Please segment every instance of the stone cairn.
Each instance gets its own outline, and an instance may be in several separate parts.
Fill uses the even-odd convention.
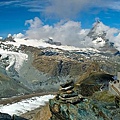
[[[74,83],[72,79],[71,81],[67,81],[65,84],[61,84],[60,86],[59,93],[57,94],[56,98],[66,103],[70,103],[74,104],[79,102],[83,100],[84,99],[83,96],[79,94],[75,91],[74,90]]]

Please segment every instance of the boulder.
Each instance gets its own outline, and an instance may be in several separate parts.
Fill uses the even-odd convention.
[[[0,120],[28,120],[19,116],[14,115],[12,116],[8,115],[10,114],[4,113],[0,113]]]
[[[73,80],[69,81],[65,83],[60,85],[62,88],[66,88],[67,87],[75,85],[74,84]]]
[[[5,113],[0,113],[0,120],[12,120],[12,118],[9,114]]]

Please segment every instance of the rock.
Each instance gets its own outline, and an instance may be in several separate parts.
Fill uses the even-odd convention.
[[[78,93],[72,92],[74,93],[64,94],[64,93],[60,95],[61,97],[66,98],[73,97],[78,95]]]
[[[92,96],[93,94],[94,93],[101,90],[100,89],[100,88],[103,90],[108,90],[109,89],[108,86],[110,80],[113,81],[113,77],[112,79],[113,76],[109,74],[98,72],[96,72],[91,74],[81,82],[79,86],[77,86],[78,93],[82,94],[84,96]],[[104,89],[101,88],[104,84],[104,87],[105,85]]]
[[[44,55],[47,56],[52,56],[59,55],[59,53],[50,51],[44,51],[46,52],[41,52],[37,55],[40,56]]]
[[[74,83],[72,79],[71,81],[69,81],[65,83],[60,85],[62,88],[68,87],[69,86],[73,86]]]
[[[73,86],[70,86],[65,88],[61,88],[58,90],[62,91],[66,91],[70,90],[74,88]]]
[[[91,99],[84,100],[77,103],[78,104],[68,103],[60,102],[60,100],[59,100],[54,99],[49,101],[49,105],[52,115],[51,119],[49,120],[58,120],[56,119],[61,120],[119,120],[120,114],[120,109],[115,108],[113,109],[112,110],[105,106],[112,106],[111,103],[106,103],[99,101],[98,101]]]
[[[56,45],[58,46],[62,45],[61,42],[54,42],[53,39],[49,38],[49,40],[44,42],[48,43],[52,45]]]
[[[5,113],[0,113],[0,120],[28,120],[26,119],[15,115],[11,116],[9,114]]]
[[[8,41],[15,42],[14,38],[11,36],[8,37],[4,39],[4,41]]]
[[[12,120],[28,120],[28,119],[20,117],[20,116],[13,115]]]
[[[78,94],[79,89],[80,86],[77,86],[78,88],[75,88],[69,91],[73,91],[71,92],[70,93],[66,91],[62,92],[63,91],[59,91],[59,94],[53,99],[49,100],[49,105],[52,116],[50,119],[51,120],[119,120],[120,116],[119,102],[119,98],[117,96],[114,102],[113,97],[114,99],[113,95],[109,94],[109,92],[102,92],[100,91],[98,92],[97,91],[98,89],[92,89],[93,88],[95,87],[86,86],[82,91],[90,89],[92,90],[94,95],[89,97],[82,96],[81,94]],[[95,81],[90,81],[87,83],[92,85],[94,82],[95,86],[98,82],[100,85],[101,81],[102,80],[98,81],[99,80]],[[70,87],[71,84],[65,83],[67,84],[63,84],[61,87],[63,86],[65,88],[61,88],[64,89]],[[104,99],[100,97],[99,99],[99,97],[100,95],[103,95],[101,96],[106,98]],[[108,74],[107,78],[111,77]],[[107,99],[111,99],[111,100],[107,100]],[[105,81],[106,80],[102,81],[105,82]],[[94,92],[97,92],[96,94]],[[103,75],[102,77],[104,78]],[[116,105],[117,107],[114,106]],[[73,86],[75,86],[74,84]],[[111,98],[112,96],[112,99]]]
[[[0,120],[12,120],[12,119],[10,115],[5,113],[0,113]]]

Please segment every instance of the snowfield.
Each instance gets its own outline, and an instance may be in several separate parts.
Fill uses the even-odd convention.
[[[15,70],[18,71],[19,71],[20,68],[25,60],[27,60],[28,56],[27,54],[23,53],[14,52],[1,49],[0,48],[0,53],[1,57],[0,58],[1,60],[6,58],[8,55],[9,59],[9,64],[6,68],[7,72],[10,68],[10,67],[14,66]]]
[[[56,96],[52,95],[43,95],[45,96],[34,97],[24,100],[23,100],[20,102],[15,103],[11,104],[8,104],[4,106],[2,105],[0,105],[0,112],[5,113],[9,113],[7,114],[14,115],[12,114],[20,115],[27,112],[35,109],[41,106],[44,106],[46,103],[47,101],[48,103],[49,99],[52,99]]]
[[[47,44],[44,40],[40,39],[41,40],[33,39],[27,39],[26,41],[26,38],[14,38],[15,42],[7,41],[3,44],[11,44],[19,48],[21,44],[22,45],[31,46],[39,48],[44,48],[48,47],[55,48],[59,48],[59,49],[72,51],[73,50],[80,51],[84,51],[88,52],[91,51],[96,52],[100,52],[96,49],[90,48],[82,48],[71,46],[65,45],[55,46],[57,45],[52,45],[48,43]]]

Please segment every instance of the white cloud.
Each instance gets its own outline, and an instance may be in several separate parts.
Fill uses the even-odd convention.
[[[40,28],[43,24],[41,20],[37,17],[35,17],[34,20],[30,19],[32,20],[27,20],[25,21],[25,25],[31,24],[30,25],[31,30],[33,28]]]
[[[100,8],[99,10],[110,9],[120,11],[120,1],[118,0],[33,0],[35,1],[31,0],[15,0],[17,1],[11,0],[9,0],[5,2],[1,1],[0,4],[0,6],[4,6],[13,5],[19,7],[17,6],[22,7],[26,7],[29,11],[34,12],[42,12],[45,16],[47,15],[49,17],[55,17],[65,19],[70,18],[70,19],[74,17],[75,19],[79,13],[79,16],[81,12],[83,12],[91,10],[93,8]]]
[[[9,0],[7,1],[0,1],[0,6],[7,6],[13,4],[15,4],[21,1],[18,0],[14,1],[15,0]]]
[[[0,37],[0,39],[3,39],[3,37]]]
[[[41,39],[48,40],[49,37],[52,37],[54,41],[59,41],[63,44],[78,46],[79,46],[80,42],[86,34],[88,31],[89,30],[85,30],[81,29],[81,24],[80,22],[68,21],[61,21],[58,23],[52,26],[48,25],[43,25],[43,24],[39,18],[35,17],[34,20],[28,20],[26,21],[27,25],[29,22],[30,26],[29,28],[26,32],[26,35],[30,37],[31,38],[37,39]]]
[[[17,33],[19,34],[15,34],[11,37],[16,38],[23,38],[25,36],[21,33]]]
[[[13,35],[9,34],[8,35],[7,37],[11,37]]]
[[[70,0],[51,0],[51,2],[50,6],[47,6],[45,10],[46,14],[49,14],[47,15],[52,14],[54,16],[56,16],[62,18],[70,18],[77,15],[77,13],[78,13],[82,10],[86,8],[84,8],[85,6],[86,5],[90,3],[90,0],[88,3],[88,0],[81,0],[83,1],[79,0],[74,0],[76,1]]]
[[[23,1],[19,3],[19,6],[26,7],[30,10],[28,11],[35,12],[41,12],[46,16],[47,14],[47,17],[51,17],[56,18],[54,17],[65,19],[70,18],[68,19],[75,18],[82,12],[88,11],[93,8],[101,8],[98,10],[110,9],[115,10],[119,10],[120,12],[120,1],[116,0],[40,0],[42,1],[37,0],[31,1],[33,0],[24,0],[24,3]]]
[[[120,11],[120,1],[118,0],[112,0],[109,2],[108,0],[107,4],[104,4],[104,7],[108,7],[107,8],[115,10]]]
[[[118,50],[120,51],[120,33],[115,37],[114,42],[114,43]]]
[[[64,18],[70,18],[70,19],[74,17],[74,18],[78,17],[76,16],[81,14],[80,13],[84,12],[88,11],[87,12],[91,10],[93,8],[100,8],[96,10],[98,10],[98,12],[96,14],[100,11],[103,10],[101,11],[105,10],[110,9],[117,11],[120,11],[120,1],[118,0],[51,0],[50,3],[50,5],[46,6],[45,9],[45,13],[49,15],[48,16],[52,15],[52,16],[56,17],[55,16],[63,19]],[[94,10],[92,10],[91,14],[96,11]]]

